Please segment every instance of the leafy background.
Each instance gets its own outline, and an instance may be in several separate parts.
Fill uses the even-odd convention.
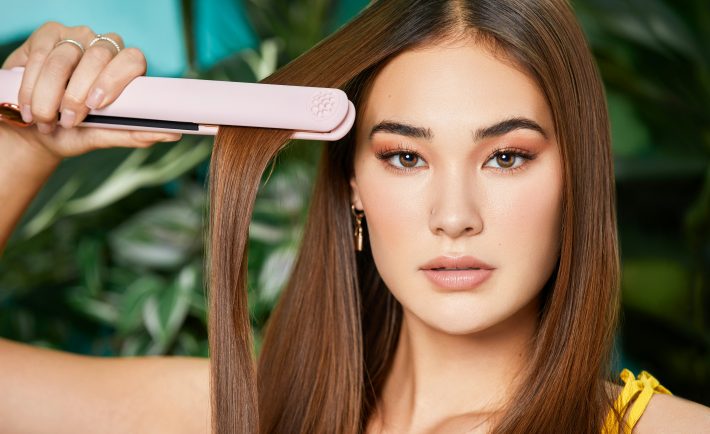
[[[164,355],[208,356],[205,295],[202,271],[207,172],[213,137],[185,136],[179,143],[160,143],[149,149],[111,149],[65,160],[33,202],[10,242],[0,262],[0,336],[42,347],[100,356]],[[704,0],[677,2],[657,0],[577,0],[573,4],[591,44],[605,82],[612,122],[622,259],[623,321],[616,342],[622,367],[648,370],[675,394],[710,405],[710,125],[710,9]],[[255,46],[240,49],[205,68],[196,36],[193,0],[181,1],[188,67],[183,76],[249,82],[257,81],[319,42],[362,9],[367,1],[285,0],[222,1],[245,13],[247,30],[254,35]],[[261,330],[291,270],[308,202],[321,142],[294,141],[263,179],[249,231],[249,297],[258,350]],[[0,47],[3,60],[26,36]]]

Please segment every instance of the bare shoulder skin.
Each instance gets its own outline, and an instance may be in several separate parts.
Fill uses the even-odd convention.
[[[703,405],[677,396],[661,394],[654,394],[644,412],[632,430],[632,434],[679,434],[706,433],[710,432],[710,408]],[[461,417],[453,417],[441,422],[435,429],[431,430],[432,433],[460,433],[465,432],[466,434],[485,433],[490,429],[492,420],[488,419],[485,415],[465,415]],[[378,415],[374,416],[369,422],[366,433],[371,434],[384,434],[388,432]],[[610,382],[606,382],[606,386],[612,390],[615,397],[621,393],[624,387]],[[628,411],[625,415],[624,420],[628,420]]]
[[[654,393],[651,398],[645,410],[632,430],[632,434],[643,434],[706,433],[710,432],[710,408],[698,403],[673,395]],[[614,396],[618,396],[624,387],[607,381],[607,386],[614,390]],[[628,410],[623,419],[628,421]],[[633,405],[633,400],[630,405]]]
[[[633,433],[644,434],[703,433],[710,433],[710,408],[699,403],[688,400],[678,396],[662,394],[654,394],[651,398],[647,407],[634,428]]]
[[[0,413],[0,433],[43,433],[50,432],[58,434],[83,432],[126,433],[146,432],[155,433],[209,433],[209,388],[208,359],[185,357],[158,357],[103,358],[79,355],[36,347],[7,340],[0,340]]]

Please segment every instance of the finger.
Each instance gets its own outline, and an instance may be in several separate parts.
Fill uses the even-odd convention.
[[[62,25],[54,21],[50,21],[45,23],[34,31],[20,48],[20,54],[17,55],[20,60],[26,55],[26,63],[18,65],[14,64],[17,58],[13,58],[9,63],[13,66],[25,66],[18,94],[18,101],[25,122],[32,122],[31,106],[30,105],[35,85],[41,69],[47,56],[52,50],[54,45],[60,38]]]
[[[148,147],[157,142],[166,142],[177,141],[182,138],[182,134],[178,133],[164,133],[144,131],[125,130],[85,127],[83,129],[86,139],[92,148],[104,148],[119,147],[142,148]]]
[[[142,131],[131,131],[131,136],[134,141],[138,143],[146,144],[151,145],[157,142],[173,142],[178,141],[182,138],[182,134],[178,133],[162,133]]]
[[[117,34],[112,32],[113,33],[105,33],[101,34],[101,39],[97,34],[95,39],[90,44],[90,48],[93,48],[97,50],[103,50],[115,55],[125,47],[124,41],[121,36]],[[118,51],[114,44],[106,39],[110,39],[118,45]]]
[[[69,128],[81,123],[91,109],[85,104],[90,95],[89,91],[97,88],[92,86],[103,73],[106,67],[118,57],[123,60],[126,55],[120,55],[124,50],[116,54],[116,47],[104,40],[99,40],[92,46],[88,48],[75,69],[74,73],[70,79],[60,105],[61,113],[61,123],[63,127]],[[142,75],[141,69],[119,60],[121,66],[113,73],[119,75],[118,79],[110,77],[104,81],[104,86],[108,81],[110,86],[115,86],[114,82],[123,83],[126,79],[130,81],[135,74]],[[118,43],[119,47],[123,48],[123,39],[115,33],[104,34]],[[106,94],[105,88],[98,88],[100,93]],[[115,92],[120,93],[120,89]]]
[[[54,47],[46,57],[36,81],[30,104],[33,118],[37,122],[40,132],[47,133],[54,130],[58,111],[67,84],[82,56],[82,49],[71,43],[62,43]],[[85,47],[91,40],[94,34],[92,30],[86,26],[70,27],[61,35],[61,39],[69,39],[77,41]]]
[[[103,70],[93,83],[89,92],[89,97],[86,102],[87,106],[95,109],[99,109],[113,102],[131,81],[136,77],[145,74],[147,67],[146,59],[142,51],[135,47],[129,47],[120,51]],[[97,94],[101,94],[100,98],[91,98]]]

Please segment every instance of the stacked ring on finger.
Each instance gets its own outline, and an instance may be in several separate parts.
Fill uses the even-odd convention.
[[[61,44],[64,43],[69,43],[77,46],[81,51],[83,55],[85,53],[85,49],[81,43],[75,40],[71,39],[63,39],[59,41],[54,45],[55,48]]]
[[[116,50],[116,55],[121,51],[121,47],[116,41],[109,37],[101,34],[97,34],[95,38],[90,42],[89,47],[93,46],[93,45],[102,40],[110,43]],[[53,46],[56,47],[63,43],[70,43],[78,47],[82,52],[83,55],[86,51],[83,45],[79,42],[73,39],[63,39],[59,41]]]
[[[116,50],[116,54],[118,54],[121,50],[121,49],[118,43],[109,37],[106,36],[101,34],[97,34],[95,38],[91,41],[89,45],[90,47],[102,40],[106,41],[112,44],[113,46]]]

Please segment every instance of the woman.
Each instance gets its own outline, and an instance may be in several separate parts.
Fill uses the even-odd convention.
[[[565,1],[422,1],[378,0],[333,35],[261,82],[343,88],[357,107],[357,122],[347,137],[325,146],[300,253],[291,277],[268,323],[256,370],[246,299],[246,239],[255,196],[265,167],[288,142],[290,131],[224,127],[216,138],[210,173],[210,335],[211,423],[213,432],[328,433],[621,432],[621,424],[635,425],[635,432],[698,432],[710,424],[708,408],[673,396],[646,372],[635,381],[625,370],[625,393],[611,381],[611,345],[618,314],[618,250],[615,225],[614,186],[608,122],[601,83],[581,30]],[[55,27],[33,36],[45,50],[26,43],[3,66],[55,65],[62,80],[29,68],[20,98],[39,122],[52,122],[60,108],[75,108],[74,126],[86,113],[85,100],[95,88],[105,89],[102,106],[111,102],[130,79],[144,72],[139,56],[101,61],[70,52],[70,43],[46,50],[61,39],[80,35],[82,29]],[[89,145],[76,147],[66,137],[73,129],[42,133],[4,128],[6,134],[62,157],[136,136],[123,132],[109,140],[108,131],[79,132]],[[632,409],[626,408],[636,388],[644,388]],[[62,79],[71,77],[65,94]]]

